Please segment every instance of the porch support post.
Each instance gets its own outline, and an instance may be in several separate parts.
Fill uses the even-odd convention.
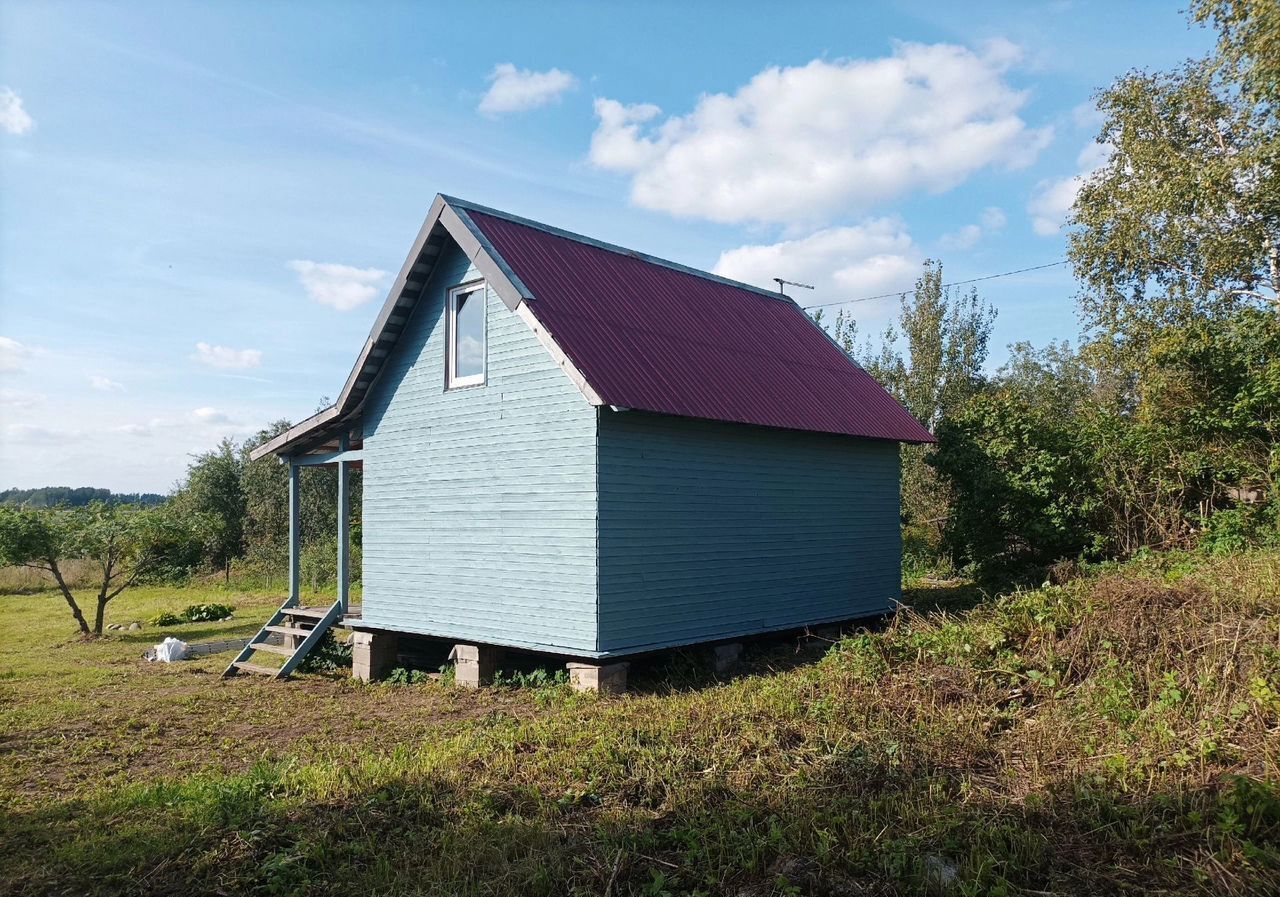
[[[349,606],[349,597],[350,531],[349,522],[350,510],[349,475],[350,461],[340,459],[338,463],[337,536],[337,564],[338,596],[343,614],[347,613]],[[340,450],[345,453],[349,448],[349,436],[344,432],[340,439]]]
[[[300,468],[289,459],[288,513],[289,531],[289,596],[292,603],[298,603],[300,596],[300,484],[299,480]]]

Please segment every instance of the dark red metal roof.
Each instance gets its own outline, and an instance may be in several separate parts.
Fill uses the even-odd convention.
[[[918,443],[934,441],[928,431],[867,373],[848,358],[797,305],[788,300],[675,265],[527,223],[468,208],[469,217],[534,298],[529,308],[606,404],[679,416]]]

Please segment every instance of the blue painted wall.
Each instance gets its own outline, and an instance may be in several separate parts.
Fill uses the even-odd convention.
[[[623,652],[724,638],[884,612],[900,597],[899,455],[896,443],[661,416],[637,411],[601,414],[599,434],[600,544],[600,652]]]
[[[364,411],[363,617],[372,626],[478,642],[588,653],[596,648],[596,411],[563,374],[525,323],[490,290],[487,303],[487,384],[449,391],[444,390],[444,305],[448,288],[481,276],[456,246],[449,242]]]

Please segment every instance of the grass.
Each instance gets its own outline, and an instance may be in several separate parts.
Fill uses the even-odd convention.
[[[146,629],[87,644],[74,640],[65,609],[48,593],[0,598],[0,733],[3,739],[0,893],[94,893],[762,895],[1280,893],[1280,553],[1222,558],[1163,557],[1100,571],[1068,584],[975,604],[971,589],[920,589],[907,596],[913,607],[885,628],[827,644],[754,646],[737,676],[718,679],[695,652],[677,654],[636,676],[639,693],[615,699],[572,695],[554,676],[509,676],[517,686],[462,693],[433,682],[397,686],[356,684],[335,675],[310,675],[289,684],[217,677],[225,656],[171,666],[141,664],[136,657],[160,632]],[[190,640],[250,634],[274,599],[206,590],[146,590],[118,598],[112,620],[143,619],[205,600],[236,604],[236,619],[162,630]]]

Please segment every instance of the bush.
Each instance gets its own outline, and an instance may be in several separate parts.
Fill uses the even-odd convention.
[[[182,625],[186,623],[211,622],[230,618],[235,610],[233,606],[222,604],[199,604],[188,606],[180,615],[165,611],[155,616],[148,622],[152,625],[161,627]]]
[[[1200,548],[1210,554],[1221,555],[1243,551],[1250,548],[1274,545],[1280,542],[1280,529],[1275,502],[1263,505],[1246,505],[1216,512],[1204,520],[1204,528],[1199,544]]]
[[[235,610],[233,606],[222,604],[199,604],[189,606],[183,611],[182,618],[187,622],[211,622],[230,618]]]
[[[958,566],[970,566],[982,580],[993,582],[1029,581],[1043,576],[1043,570],[1060,559],[1076,557],[1101,540],[1095,525],[1098,498],[1078,426],[1008,390],[977,397],[961,413],[938,427],[938,447],[929,461],[954,493],[954,503],[945,528],[945,540]]]

